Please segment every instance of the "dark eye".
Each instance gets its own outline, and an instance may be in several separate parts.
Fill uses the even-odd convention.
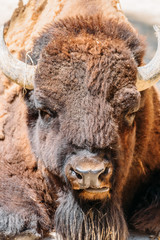
[[[131,112],[133,113],[127,113],[125,116],[125,120],[129,126],[132,126],[133,123],[135,118],[136,112]]]
[[[57,112],[56,111],[52,111],[52,112],[48,110],[43,109],[39,109],[39,114],[44,121],[48,121],[52,119],[52,118],[56,118],[57,116]]]

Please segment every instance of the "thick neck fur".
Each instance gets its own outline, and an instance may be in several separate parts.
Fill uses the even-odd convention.
[[[142,97],[141,106],[141,110],[137,113],[136,120],[136,143],[132,165],[130,169],[126,183],[124,187],[123,196],[123,204],[127,212],[131,208],[133,208],[132,201],[134,196],[137,191],[141,193],[143,186],[149,179],[152,173],[152,172],[156,171],[160,169],[159,163],[160,155],[160,143],[159,139],[160,133],[160,113],[159,109],[160,99],[158,91],[154,88],[151,88],[141,93]],[[130,193],[128,196],[128,191]]]

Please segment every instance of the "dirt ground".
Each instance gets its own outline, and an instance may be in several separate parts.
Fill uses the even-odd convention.
[[[121,4],[122,8],[126,13],[129,18],[129,19],[133,24],[139,31],[142,34],[146,36],[147,48],[147,52],[145,57],[145,61],[148,62],[153,56],[155,52],[157,46],[157,42],[152,25],[155,24],[160,24],[160,0],[121,0]],[[13,11],[17,6],[18,2],[18,0],[0,0],[0,25],[9,20]],[[131,234],[131,236],[128,240],[151,240],[155,239],[155,238],[147,236],[143,236],[138,234]],[[44,239],[46,240],[56,240],[57,238],[53,235],[51,236]],[[31,238],[25,237],[26,238],[19,237],[21,238],[16,238],[16,240],[28,240]],[[27,3],[28,1],[29,0],[25,0],[22,2]]]

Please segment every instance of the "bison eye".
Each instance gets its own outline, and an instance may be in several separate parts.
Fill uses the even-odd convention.
[[[52,112],[48,110],[39,109],[39,114],[43,120],[48,121],[52,119],[52,118],[56,118],[57,116],[57,112],[56,111],[52,111]]]
[[[125,119],[126,123],[130,126],[132,126],[133,123],[135,118],[136,112],[131,112],[133,113],[128,113],[125,115]]]

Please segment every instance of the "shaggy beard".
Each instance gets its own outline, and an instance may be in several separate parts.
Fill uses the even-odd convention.
[[[109,203],[110,202],[104,203],[95,203],[91,205],[91,203],[78,203],[75,199],[71,193],[69,193],[59,199],[60,204],[56,211],[55,216],[55,231],[59,234],[56,239],[61,240],[63,239],[68,240],[126,240],[128,236],[128,232],[127,228],[121,208],[118,205]]]

